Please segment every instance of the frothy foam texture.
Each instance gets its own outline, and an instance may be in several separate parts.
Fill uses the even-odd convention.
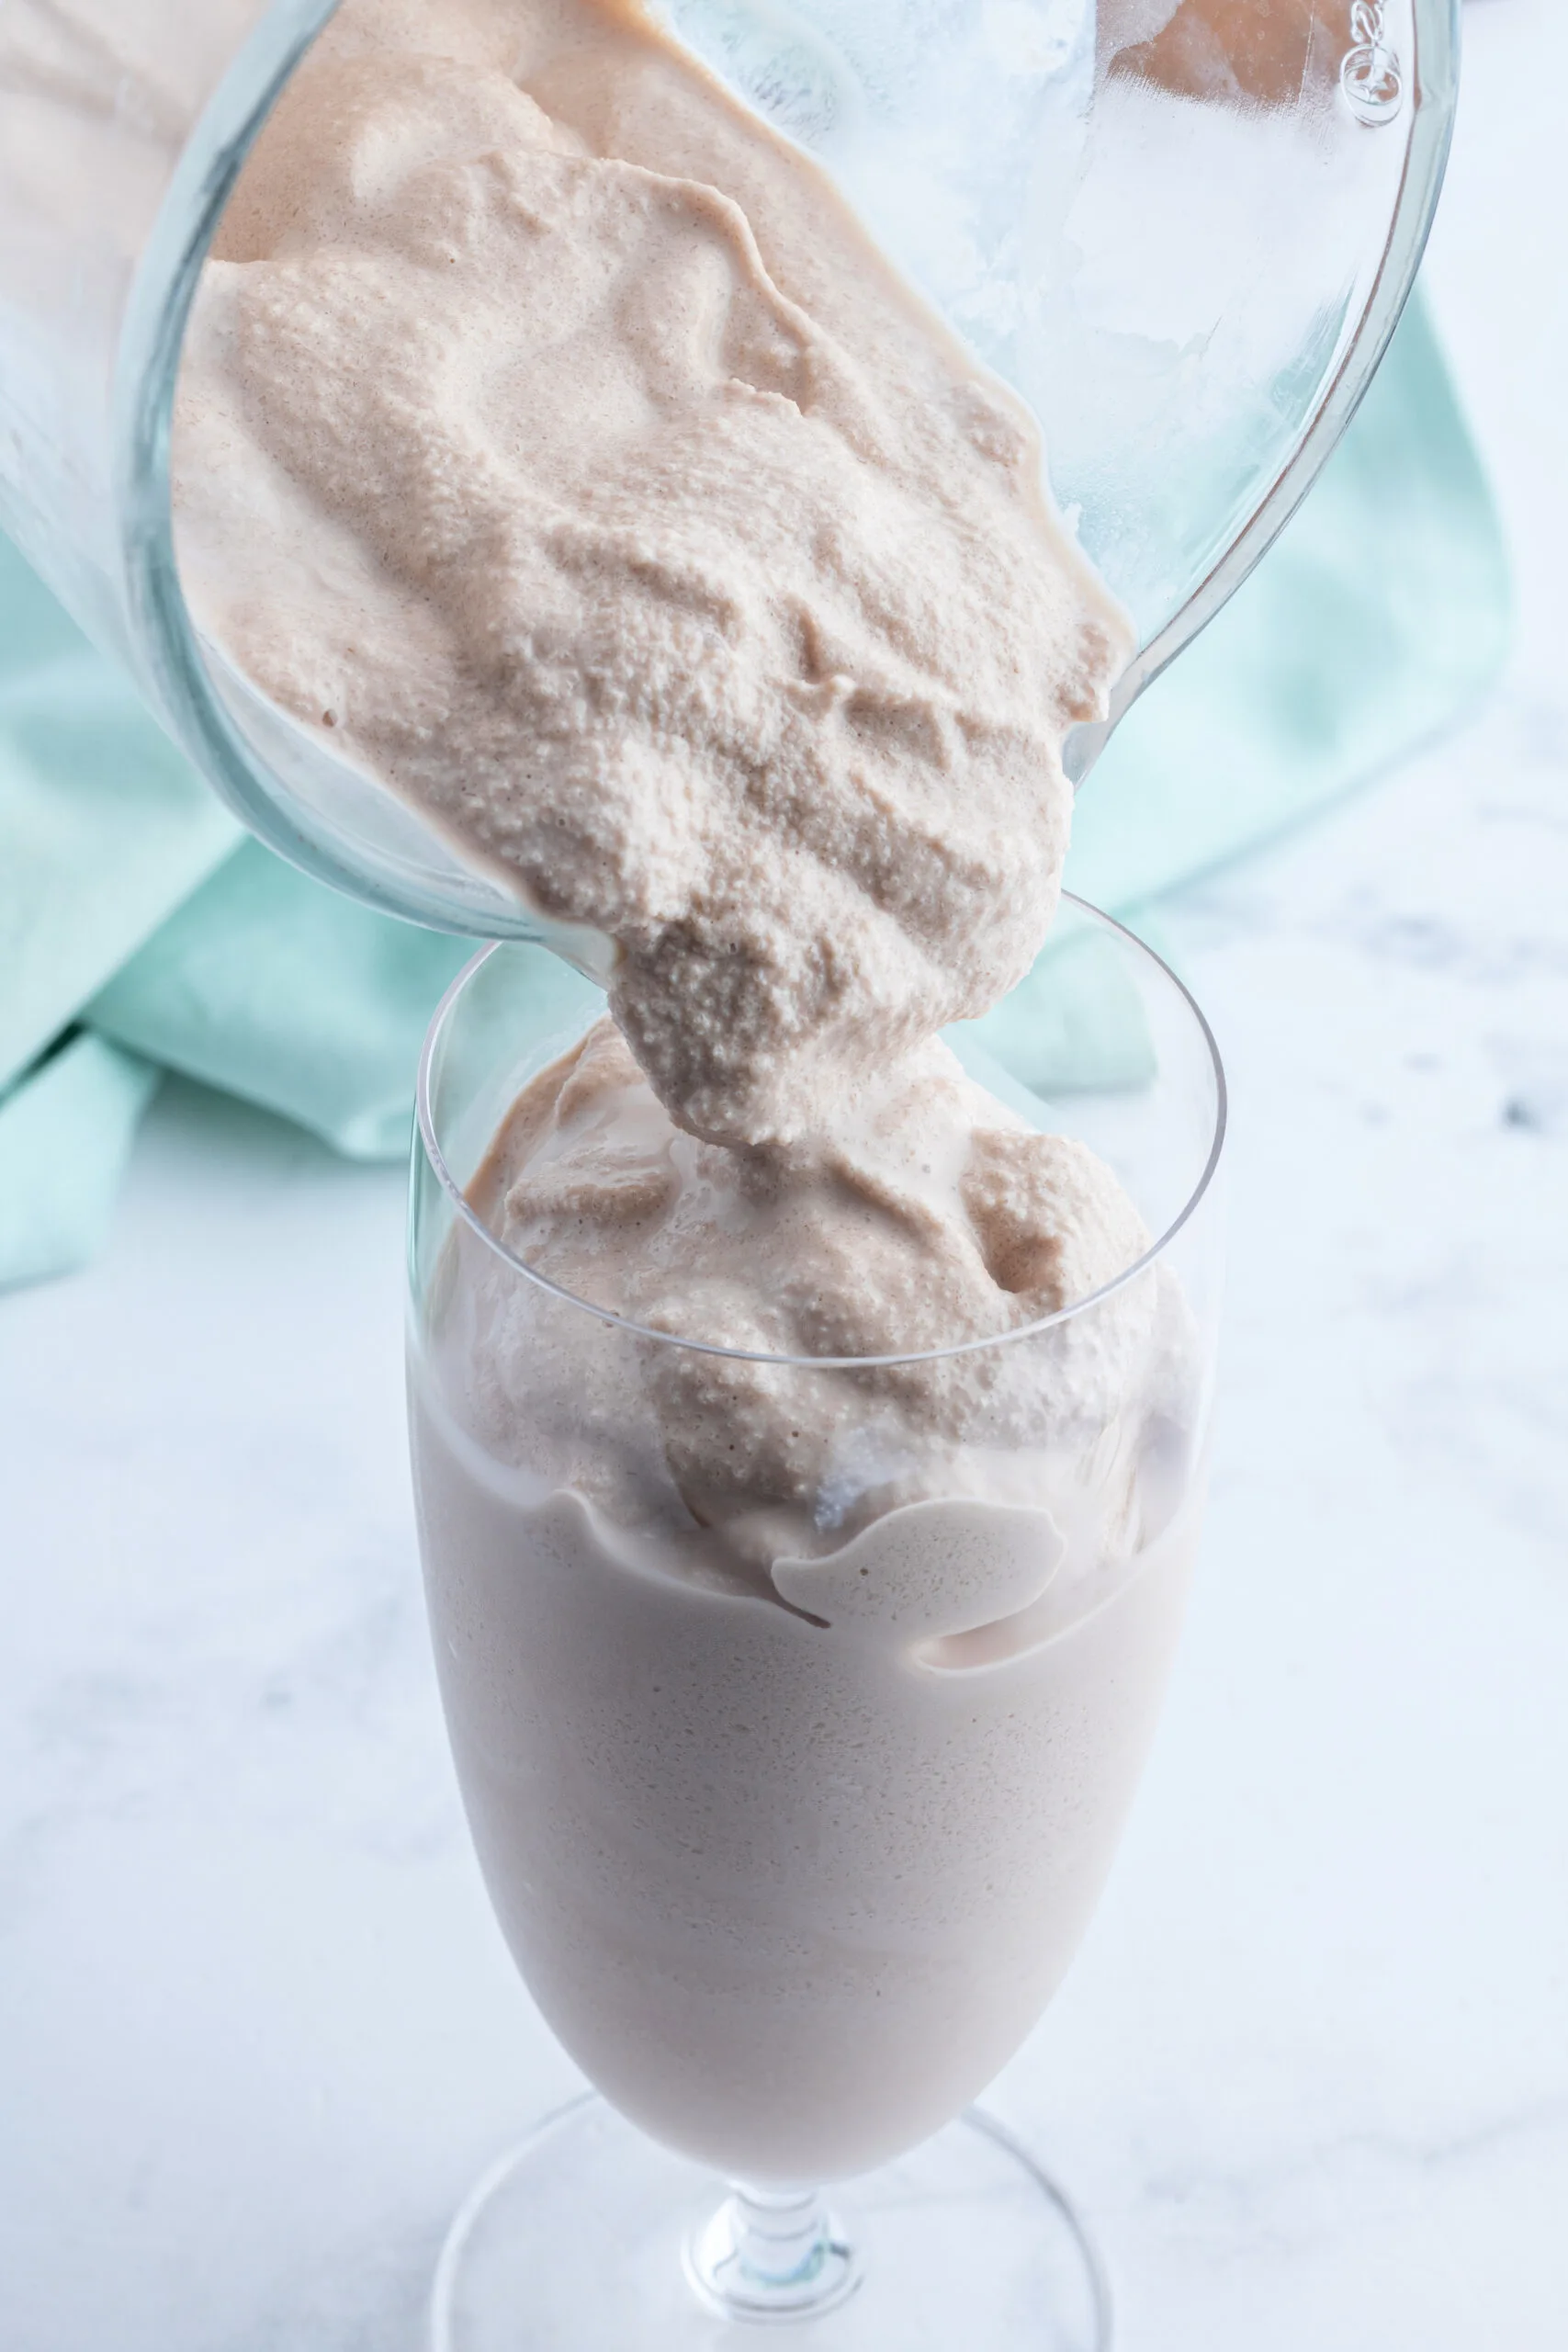
[[[1176,1286],[1155,1266],[1058,1325],[1030,1328],[1122,1276],[1149,1238],[1111,1173],[1079,1145],[1033,1131],[968,1080],[935,1032],[989,1006],[1033,961],[1053,913],[1067,831],[1065,730],[1100,714],[1128,643],[1122,618],[1048,510],[1032,422],[895,276],[820,175],[633,14],[602,0],[347,0],[293,81],[245,170],[199,288],[179,392],[174,463],[181,570],[202,628],[262,690],[542,910],[615,943],[609,1018],[527,1086],[470,1191],[479,1217],[565,1299],[459,1223],[441,1253],[413,1364],[414,1460],[437,1659],[464,1791],[492,1896],[536,1996],[595,2080],[667,2141],[760,2182],[847,2172],[909,2143],[976,2093],[1032,2024],[1082,1931],[1131,1792],[1173,1639],[1191,1539],[1192,1346]]]
[[[596,1319],[472,1257],[468,1286],[485,1302],[483,1329],[470,1334],[467,1414],[493,1454],[575,1487],[626,1524],[722,1530],[728,1553],[761,1563],[832,1545],[884,1510],[945,1494],[1037,1501],[1055,1493],[1055,1468],[1101,1439],[1132,1396],[1123,1445],[1103,1461],[1092,1492],[1096,1520],[1123,1522],[1134,1510],[1143,1427],[1186,1328],[1168,1277],[1152,1271],[1091,1312],[1010,1349],[963,1346],[1035,1323],[1113,1282],[1148,1246],[1147,1232],[1115,1179],[1082,1144],[1032,1131],[965,1076],[946,1046],[931,1040],[857,1095],[855,1119],[809,1154],[739,1153],[693,1140],[672,1125],[609,1019],[523,1091],[469,1193],[480,1215],[508,1247],[560,1288],[647,1328],[744,1355],[646,1345],[635,1395],[628,1393],[629,1348]],[[825,1372],[818,1359],[897,1359]]]

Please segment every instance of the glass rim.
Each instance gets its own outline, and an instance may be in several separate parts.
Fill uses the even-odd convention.
[[[495,954],[525,943],[493,940],[469,959],[445,992],[428,1025],[418,1065],[415,1102],[417,1146],[459,1217],[494,1256],[544,1293],[637,1339],[718,1358],[801,1370],[853,1371],[935,1363],[1024,1342],[1091,1311],[1134,1283],[1159,1261],[1207,1196],[1221,1159],[1228,1125],[1228,1091],[1224,1065],[1212,1027],[1191,991],[1159,955],[1124,924],[1075,894],[1063,889],[1059,900],[1124,940],[1160,974],[1187,1006],[1208,1054],[1215,1091],[1213,1130],[1201,1171],[1178,1212],[1140,1256],[1108,1283],[1042,1317],[1000,1332],[929,1349],[856,1356],[804,1355],[729,1346],[647,1326],[568,1289],[533,1266],[485,1225],[453,1173],[436,1135],[431,1091],[434,1064],[448,1021],[480,970]]]

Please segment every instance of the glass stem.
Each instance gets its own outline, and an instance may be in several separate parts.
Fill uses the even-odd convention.
[[[739,2184],[688,2245],[685,2267],[700,2298],[731,2320],[807,2319],[842,2302],[859,2282],[858,2260],[819,2194],[812,2190],[753,2188]]]

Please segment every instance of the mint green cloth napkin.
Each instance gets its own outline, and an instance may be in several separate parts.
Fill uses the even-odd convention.
[[[399,1159],[407,1151],[417,1057],[432,1009],[477,944],[395,922],[301,876],[257,842],[248,842],[159,929],[84,1009],[83,1020],[108,1039],[216,1087],[237,1092],[305,1126],[350,1158]]]
[[[155,1066],[85,1031],[67,1037],[26,1084],[0,1100],[0,1267],[8,1284],[38,1281],[71,1271],[96,1251],[107,1237],[118,1188],[140,1118],[162,1075]]]
[[[0,539],[0,1285],[66,1270],[98,1249],[152,1064],[175,1068],[267,1105],[358,1157],[397,1156],[404,1148],[420,1039],[428,1015],[468,946],[372,914],[293,873],[237,830],[141,711],[131,688],[89,648],[11,549]],[[1123,913],[1298,822],[1452,722],[1496,675],[1507,635],[1507,571],[1495,512],[1420,302],[1413,303],[1359,417],[1297,519],[1230,605],[1124,721],[1081,794],[1067,881],[1092,900]],[[1062,1035],[1037,1082],[1071,1085],[1084,1041]]]
[[[87,999],[181,900],[233,851],[241,830],[152,718],[126,675],[95,651],[6,538],[0,534],[0,1087],[6,1086],[51,1043]]]

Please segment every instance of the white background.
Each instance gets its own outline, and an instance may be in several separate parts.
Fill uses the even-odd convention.
[[[1508,685],[1483,718],[1330,820],[1160,915],[1221,1036],[1235,1086],[1233,1273],[1217,1473],[1200,1593],[1167,1724],[1111,1891],[1066,1991],[994,2099],[1075,2188],[1114,2270],[1122,2352],[1556,2352],[1568,2341],[1568,741],[1567,401],[1568,12],[1561,0],[1474,0],[1460,136],[1427,281],[1514,539],[1521,626]],[[413,2352],[443,2223],[480,2166],[575,2078],[532,2013],[492,1928],[463,1834],[428,1668],[403,1450],[399,1369],[401,1177],[338,1164],[290,1129],[173,1084],[148,1122],[110,1254],[79,1279],[0,1302],[6,1617],[0,1653],[0,2339],[9,2352]]]

